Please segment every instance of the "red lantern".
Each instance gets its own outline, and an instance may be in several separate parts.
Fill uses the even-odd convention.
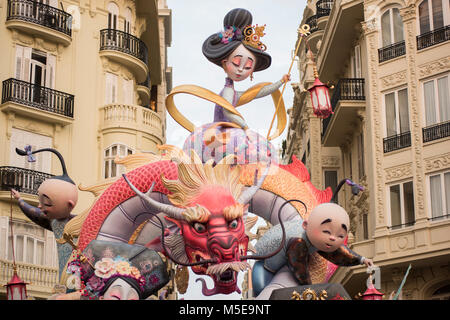
[[[371,281],[366,291],[362,295],[362,299],[365,300],[382,300],[382,298],[384,294],[380,292],[376,289]]]
[[[314,71],[315,81],[312,87],[307,90],[310,92],[313,109],[314,114],[318,117],[324,119],[329,117],[333,113],[329,95],[329,87],[321,82],[318,77],[317,68],[314,65]]]
[[[12,277],[10,281],[5,285],[3,285],[7,287],[7,300],[26,300],[27,298],[26,284],[18,275],[15,266],[14,267],[14,272]]]

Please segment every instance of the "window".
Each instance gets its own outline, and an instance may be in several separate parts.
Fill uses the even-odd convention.
[[[39,265],[44,265],[45,263],[44,259],[45,255],[44,251],[45,245],[44,238],[45,240],[45,230],[33,224],[24,222],[12,222],[15,234],[14,235],[14,257],[17,262],[22,262]],[[13,260],[12,239],[12,235],[8,235],[8,241],[7,260]]]
[[[449,24],[449,0],[425,0],[420,3],[418,8],[419,16],[419,22],[420,34],[435,30]]]
[[[126,8],[125,12],[124,21],[124,32],[131,34],[131,26],[132,16],[132,12],[130,8]]]
[[[406,88],[384,95],[385,105],[386,127],[386,133],[387,137],[410,131],[409,118],[408,93]]]
[[[390,186],[389,191],[391,226],[392,229],[400,228],[404,226],[408,226],[413,225],[415,220],[414,205],[413,182],[406,182],[404,183]]]
[[[429,188],[431,211],[431,219],[433,220],[450,214],[450,171],[449,171],[429,176]]]
[[[115,156],[124,157],[133,153],[133,152],[130,148],[123,144],[114,144],[105,150],[104,155],[104,179],[115,177],[119,177],[118,176],[125,172],[124,167],[115,163],[114,160],[117,157]]]
[[[384,13],[381,17],[381,25],[382,33],[381,31],[382,39],[382,46],[385,47],[390,45],[396,43],[400,42],[404,40],[403,29],[403,23],[398,8],[391,8]]]
[[[107,7],[108,13],[108,29],[112,29],[116,30],[117,28],[117,22],[118,18],[119,10],[118,6],[114,3],[110,2]]]
[[[134,103],[134,83],[132,79],[128,80],[123,79],[123,87],[124,103],[128,105],[133,105]]]
[[[335,170],[325,170],[324,173],[325,188],[330,187],[333,193],[336,190],[338,183],[337,171]],[[336,200],[338,204],[338,195],[336,195]]]
[[[423,83],[424,100],[425,112],[425,118],[426,126],[428,126],[450,120],[450,110],[449,79],[448,75],[427,81]]]
[[[357,144],[358,150],[358,167],[359,179],[362,179],[365,175],[365,167],[364,161],[365,163],[364,156],[364,137],[362,132],[358,137],[358,146]]]
[[[351,57],[351,61],[352,75],[353,78],[360,78],[362,77],[361,60],[361,52],[359,44],[354,47],[354,51]]]
[[[45,52],[27,47],[16,45],[16,52],[15,75],[16,79],[28,82],[32,84],[48,87],[53,89],[55,86],[55,76],[56,56]],[[41,93],[37,89],[35,93]]]
[[[105,89],[105,104],[110,104],[117,103],[118,101],[118,84],[117,86],[118,79],[117,75],[107,72],[106,71],[106,75],[105,82],[106,80]]]
[[[348,155],[349,172],[349,177],[352,181],[353,179],[353,169],[352,158],[352,154],[350,151]]]
[[[362,216],[362,222],[363,234],[363,238],[364,240],[368,240],[369,238],[368,221],[368,215],[367,213],[363,213]]]

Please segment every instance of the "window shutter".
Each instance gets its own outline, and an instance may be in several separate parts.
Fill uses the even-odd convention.
[[[355,76],[356,78],[360,78],[362,77],[361,64],[361,52],[360,47],[361,46],[357,45],[355,47],[355,61],[356,69],[355,67],[356,72]]]
[[[4,259],[7,257],[8,251],[7,253],[8,241],[9,232],[8,217],[6,216],[0,216],[0,259]]]
[[[45,86],[49,88],[54,89],[55,87],[55,76],[56,56],[52,54],[48,53],[47,54],[47,58],[46,73]]]
[[[49,0],[49,5],[53,7],[58,8],[58,0]]]
[[[18,79],[22,79],[23,57],[24,46],[16,45],[16,61],[15,78]]]

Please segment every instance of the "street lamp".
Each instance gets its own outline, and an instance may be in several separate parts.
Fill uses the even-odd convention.
[[[310,93],[313,110],[314,114],[318,117],[324,119],[329,117],[333,113],[329,95],[329,89],[328,85],[324,84],[320,81],[316,66],[314,63],[314,74],[315,80],[312,87],[308,89]]]
[[[7,300],[25,300],[27,299],[26,282],[25,282],[18,276],[17,272],[17,268],[15,264],[14,265],[14,272],[12,277],[10,281],[5,285],[4,285],[7,289]]]

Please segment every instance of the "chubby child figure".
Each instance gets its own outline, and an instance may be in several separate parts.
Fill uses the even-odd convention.
[[[11,190],[13,197],[18,200],[18,204],[23,213],[33,222],[42,227],[53,232],[57,242],[58,259],[59,269],[59,275],[61,275],[72,252],[72,246],[68,243],[62,243],[57,240],[62,238],[65,225],[74,217],[71,213],[77,202],[78,198],[78,193],[76,185],[68,175],[66,169],[64,161],[60,153],[54,149],[47,148],[38,150],[32,152],[33,154],[44,151],[49,151],[55,153],[61,162],[63,170],[63,174],[59,176],[55,176],[42,182],[38,189],[39,202],[38,207],[34,207],[21,198],[20,193],[14,189]],[[17,154],[24,156],[28,154],[22,150],[16,149]]]
[[[349,218],[345,209],[334,203],[324,203],[315,207],[312,211],[307,220],[303,221],[302,226],[305,231],[301,237],[290,238],[287,247],[286,255],[289,268],[298,282],[302,285],[311,284],[311,280],[308,265],[310,254],[316,251],[325,259],[339,266],[352,266],[362,264],[369,266],[373,265],[372,260],[361,256],[351,250],[344,244],[349,228]]]

